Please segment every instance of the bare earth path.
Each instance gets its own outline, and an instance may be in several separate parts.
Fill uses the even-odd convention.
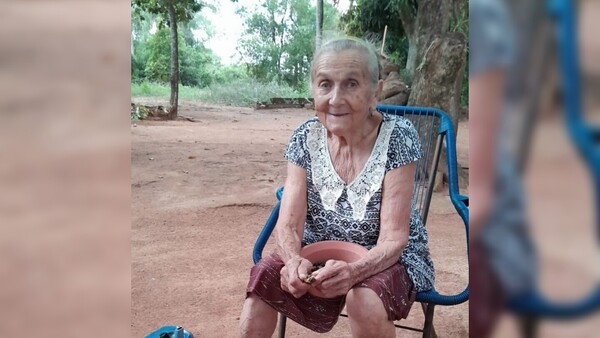
[[[206,106],[196,102],[182,102],[179,114],[192,117],[200,122],[176,122],[148,121],[132,123],[132,282],[132,337],[142,337],[162,325],[182,325],[198,337],[236,337],[249,269],[252,265],[251,252],[255,240],[275,201],[274,191],[284,182],[286,165],[282,152],[292,132],[299,124],[313,115],[313,111],[297,109],[256,111],[246,108]],[[430,244],[436,268],[437,287],[440,291],[457,293],[463,289],[468,279],[463,227],[445,193],[435,193],[429,220]],[[459,306],[437,308],[434,324],[440,337],[466,337],[468,333],[468,302]],[[459,162],[467,164],[468,126],[459,126]],[[347,319],[342,318],[335,328],[321,337],[350,337]],[[288,321],[288,337],[311,337],[317,335]],[[403,324],[421,325],[423,316],[417,303]],[[419,333],[398,329],[397,337],[420,337]],[[136,103],[159,104],[149,99],[134,99]]]

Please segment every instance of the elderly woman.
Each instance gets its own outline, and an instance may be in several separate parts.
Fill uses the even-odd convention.
[[[270,337],[274,331],[278,312],[316,332],[328,332],[335,324],[345,304],[353,337],[395,337],[395,328],[392,321],[407,317],[417,292],[432,289],[434,276],[433,266],[429,256],[426,231],[412,201],[415,162],[423,154],[416,131],[407,119],[377,112],[375,108],[384,83],[379,78],[379,61],[371,46],[360,40],[345,38],[328,42],[317,51],[311,67],[310,78],[317,116],[307,121],[295,130],[285,152],[288,161],[287,174],[276,231],[277,250],[252,268],[241,318],[241,337]],[[309,284],[304,281],[313,265],[298,255],[302,246],[325,240],[337,240],[357,243],[370,250],[362,259],[354,263],[332,260],[326,262],[325,266],[313,274],[314,280]],[[320,291],[328,298],[318,298],[306,292],[312,287]]]

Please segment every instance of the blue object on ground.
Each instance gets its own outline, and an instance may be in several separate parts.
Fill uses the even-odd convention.
[[[144,338],[195,338],[192,334],[184,329],[180,326],[164,326],[159,329],[149,334]]]

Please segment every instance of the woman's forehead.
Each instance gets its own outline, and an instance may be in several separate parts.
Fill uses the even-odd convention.
[[[364,54],[359,50],[350,49],[352,50],[334,51],[327,51],[320,54],[314,65],[314,71],[316,76],[325,74],[342,72],[345,73],[354,73],[359,76],[367,76],[368,72],[368,63]]]

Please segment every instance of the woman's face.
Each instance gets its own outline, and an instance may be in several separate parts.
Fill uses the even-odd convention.
[[[340,52],[324,52],[315,63],[313,76],[312,91],[319,120],[329,131],[336,135],[347,135],[356,131],[365,121],[369,114],[369,108],[374,108],[383,82],[379,81],[377,88],[373,88],[367,66],[367,61],[360,51],[354,50],[347,50]]]

